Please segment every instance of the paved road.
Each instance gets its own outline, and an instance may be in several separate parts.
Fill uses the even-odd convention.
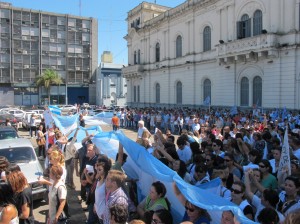
[[[71,217],[68,223],[73,224],[78,224],[85,223],[87,215],[87,212],[84,212],[83,208],[86,208],[85,202],[81,202],[79,197],[80,193],[80,184],[79,179],[78,177],[74,175],[74,180],[76,188],[75,190],[71,189],[68,189],[68,199]],[[44,201],[35,201],[34,204],[34,210],[35,224],[44,223],[45,223],[46,219],[46,215],[48,211],[48,204]],[[123,129],[121,129],[127,137],[128,137],[134,140],[136,139],[137,133],[131,130]],[[19,134],[20,136],[25,138],[29,138],[29,132],[21,128],[19,130]],[[101,125],[102,130],[105,131],[111,131],[112,127],[109,125]],[[35,138],[31,138],[31,141],[34,146],[37,147],[36,143]]]

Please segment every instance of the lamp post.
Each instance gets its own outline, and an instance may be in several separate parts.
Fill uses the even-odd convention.
[[[21,92],[22,100],[22,107],[23,105],[23,100],[24,92]]]

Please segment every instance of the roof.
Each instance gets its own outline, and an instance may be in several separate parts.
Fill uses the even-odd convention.
[[[33,147],[33,146],[29,139],[23,138],[18,138],[16,139],[9,139],[1,140],[0,143],[1,143],[0,145],[0,149],[7,148],[12,147],[10,148],[23,147]]]

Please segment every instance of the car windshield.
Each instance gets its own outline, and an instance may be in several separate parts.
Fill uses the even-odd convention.
[[[16,132],[8,130],[0,132],[0,140],[9,139],[19,138],[18,137],[17,135]]]
[[[32,148],[28,147],[18,147],[14,148],[8,148],[0,149],[0,156],[2,156],[6,157],[9,161],[11,163],[24,163],[32,161],[35,161],[36,159]]]

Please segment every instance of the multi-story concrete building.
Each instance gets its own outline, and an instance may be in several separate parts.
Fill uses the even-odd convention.
[[[69,15],[52,13],[28,9],[14,7],[8,3],[0,2],[0,28],[1,32],[0,41],[0,99],[7,99],[6,93],[10,92],[9,104],[26,105],[40,104],[44,102],[47,94],[44,88],[37,88],[35,84],[35,78],[42,74],[45,69],[51,69],[57,72],[63,80],[64,84],[57,86],[51,87],[51,103],[79,103],[86,102],[95,103],[96,99],[95,88],[95,83],[98,61],[98,48],[97,44],[98,28],[96,19]],[[6,102],[0,101],[0,104],[6,104]]]
[[[101,57],[101,63],[98,68],[97,78],[96,85],[96,101],[97,105],[102,105],[109,106],[113,105],[124,106],[126,105],[127,87],[126,80],[122,77],[121,70],[124,66],[120,64],[113,64],[113,56],[111,52],[105,50]]]
[[[196,106],[203,105],[203,101],[209,96],[211,100],[211,105],[251,107],[255,104],[261,105],[266,108],[283,107],[294,109],[300,109],[300,45],[300,15],[299,0],[288,1],[284,0],[188,0],[173,9],[150,3],[144,2],[128,12],[128,33],[125,38],[128,43],[128,60],[129,66],[122,70],[123,76],[127,79],[128,91],[127,104],[133,106]]]

